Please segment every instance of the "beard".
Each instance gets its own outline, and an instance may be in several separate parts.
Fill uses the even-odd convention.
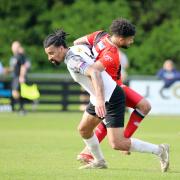
[[[62,63],[60,62],[59,62],[53,59],[51,59],[51,63],[56,66],[58,66]]]
[[[54,65],[57,66],[58,66],[62,63],[55,61],[54,61]]]

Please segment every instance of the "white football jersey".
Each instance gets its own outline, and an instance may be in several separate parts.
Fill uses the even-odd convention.
[[[96,103],[96,99],[94,90],[92,82],[90,78],[91,77],[86,76],[84,72],[89,65],[93,64],[95,60],[91,53],[90,49],[87,46],[83,45],[78,45],[76,46],[72,46],[67,53],[64,61],[73,79],[81,85],[90,95],[90,100],[93,105],[97,104]],[[114,90],[116,86],[116,82],[108,75],[106,71],[101,72],[101,74],[104,85],[104,91],[105,101],[107,102],[109,101]]]

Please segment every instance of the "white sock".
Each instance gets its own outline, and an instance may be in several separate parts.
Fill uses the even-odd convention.
[[[93,136],[91,138],[87,139],[83,139],[83,140],[88,148],[89,150],[97,161],[104,160],[104,157],[100,147],[99,142],[96,135],[94,133]]]
[[[150,153],[158,155],[162,152],[161,151],[158,145],[157,145],[143,141],[135,138],[131,138],[131,144],[130,151],[139,152],[146,153]]]

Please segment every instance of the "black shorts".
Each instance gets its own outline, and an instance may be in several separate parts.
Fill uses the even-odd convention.
[[[117,86],[116,87],[112,95],[108,103],[107,101],[106,104],[105,103],[107,113],[105,118],[105,122],[104,122],[107,128],[110,127],[108,128],[112,127],[113,128],[124,127],[124,123],[125,105],[125,96],[124,92],[121,87]],[[89,103],[86,109],[86,113],[87,112],[92,115],[97,117],[96,113],[95,112],[95,106],[93,104]]]

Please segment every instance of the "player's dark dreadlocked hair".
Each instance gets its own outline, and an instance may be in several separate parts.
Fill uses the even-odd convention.
[[[135,26],[132,24],[127,20],[122,18],[117,18],[119,19],[114,20],[111,25],[110,28],[111,33],[116,35],[125,37],[134,36],[136,32]]]
[[[50,45],[54,45],[55,47],[64,46],[66,48],[67,48],[66,41],[66,36],[68,35],[70,34],[68,34],[61,29],[54,31],[53,33],[48,35],[45,39],[43,43],[45,49],[46,48],[50,46]]]

